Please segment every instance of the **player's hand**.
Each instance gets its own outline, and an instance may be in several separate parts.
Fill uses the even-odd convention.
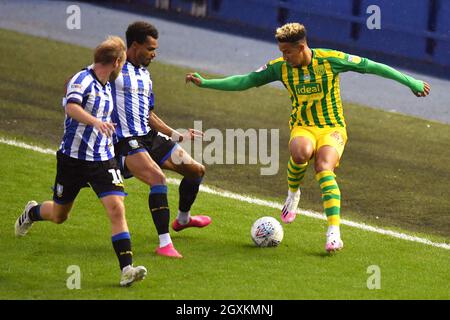
[[[190,82],[191,82],[198,86],[201,86],[202,82],[201,76],[197,73],[188,73],[185,78],[185,80],[186,84]]]
[[[102,122],[101,120],[97,120],[94,124],[94,127],[102,134],[108,136],[106,137],[111,137],[112,135],[115,131],[116,124],[115,123],[107,122]]]
[[[425,96],[429,95],[431,89],[430,85],[426,82],[424,82],[424,90],[421,92],[415,92],[413,91],[414,94],[418,97],[427,97]]]
[[[188,131],[182,134],[176,131],[173,132],[171,137],[173,141],[177,142],[181,142],[191,140],[198,140],[198,139],[202,140],[204,135],[204,133],[198,130],[193,129],[189,128]]]
[[[189,128],[187,132],[185,132],[182,136],[182,140],[180,141],[189,140],[202,140],[204,135],[205,134],[201,131],[190,128]]]

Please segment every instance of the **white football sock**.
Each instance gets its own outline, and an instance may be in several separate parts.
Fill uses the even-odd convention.
[[[288,190],[288,197],[293,198],[297,196],[298,196],[299,192],[300,194],[300,189],[299,189],[295,192],[290,191],[292,190]]]
[[[160,248],[165,246],[171,243],[172,243],[172,241],[169,233],[167,233],[159,235],[160,244],[159,246]]]
[[[327,235],[330,235],[332,233],[338,235],[340,238],[340,227],[338,226],[332,225],[328,227]]]
[[[183,212],[179,210],[178,213],[177,218],[178,222],[182,225],[189,223],[190,219],[190,211],[186,212]]]

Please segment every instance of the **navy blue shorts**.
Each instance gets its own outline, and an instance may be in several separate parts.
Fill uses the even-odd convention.
[[[57,172],[55,180],[53,200],[59,204],[66,204],[74,201],[81,188],[90,187],[94,190],[99,198],[111,195],[116,195],[125,196],[122,177],[118,164],[115,158],[105,161],[88,161],[72,158],[58,151],[57,154]]]
[[[125,178],[129,178],[133,176],[126,167],[125,162],[125,157],[139,152],[147,152],[154,161],[161,167],[164,162],[169,158],[172,153],[179,145],[170,139],[160,134],[156,130],[151,130],[147,135],[124,138],[114,145],[114,148],[119,165],[121,166],[122,172]]]

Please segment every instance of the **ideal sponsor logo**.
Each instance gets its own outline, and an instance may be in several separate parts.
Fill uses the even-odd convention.
[[[321,93],[322,91],[322,87],[320,83],[311,83],[307,84],[302,84],[297,86],[296,89],[297,94],[304,95],[308,95],[312,94]]]

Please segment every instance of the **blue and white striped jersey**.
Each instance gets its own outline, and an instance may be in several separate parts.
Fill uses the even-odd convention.
[[[154,107],[154,97],[152,89],[152,82],[149,71],[144,67],[137,67],[128,61],[123,66],[122,71],[116,79],[114,83],[111,83],[114,106],[112,117],[113,122],[117,123],[116,134],[114,137],[114,143],[121,139],[133,136],[141,136],[145,135],[151,130],[148,123],[150,112]]]
[[[111,139],[101,133],[94,127],[79,122],[66,114],[64,135],[59,150],[70,157],[88,161],[105,161],[114,157],[114,152]],[[71,102],[79,105],[88,113],[104,122],[110,122],[113,105],[113,101],[111,93],[111,87],[109,82],[104,86],[96,77],[94,71],[90,68],[86,68],[75,74],[67,84],[66,104]]]

